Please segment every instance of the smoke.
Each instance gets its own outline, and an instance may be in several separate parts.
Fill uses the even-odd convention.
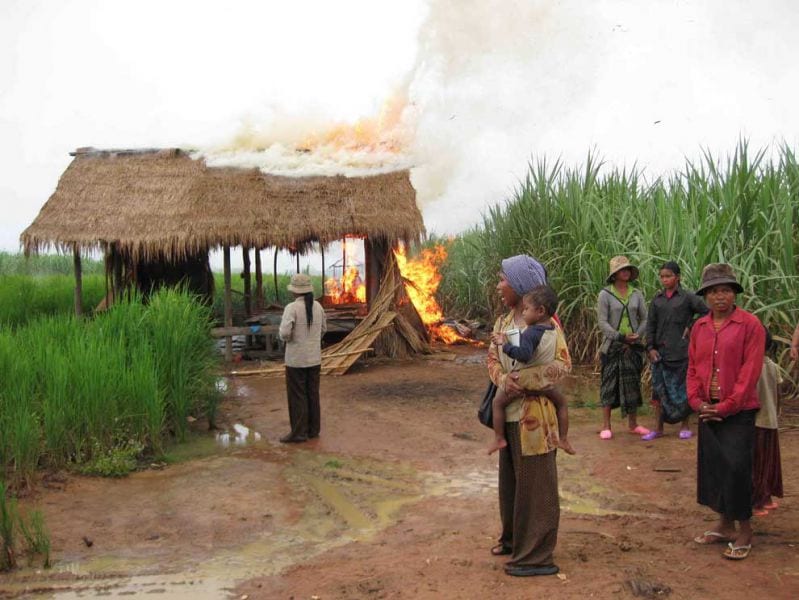
[[[545,157],[552,162],[560,157],[568,167],[581,163],[593,148],[611,165],[643,168],[650,178],[683,165],[685,157],[696,158],[704,147],[718,154],[731,151],[741,134],[759,146],[783,140],[796,144],[799,133],[799,112],[790,109],[799,87],[793,73],[793,57],[799,55],[799,39],[791,33],[799,27],[799,9],[791,1],[768,1],[754,11],[743,1],[696,0],[640,2],[633,0],[578,1],[432,0],[420,33],[418,61],[408,93],[416,115],[412,179],[429,230],[451,234],[475,224],[488,206],[503,201],[525,175],[529,160]]]

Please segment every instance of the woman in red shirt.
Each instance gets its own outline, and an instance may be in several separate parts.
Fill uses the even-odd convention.
[[[699,416],[697,487],[697,501],[718,513],[721,517],[716,527],[695,538],[698,544],[729,543],[723,557],[736,560],[745,559],[750,552],[753,533],[750,521],[752,514],[752,464],[755,416],[759,403],[756,387],[763,363],[765,332],[759,318],[735,306],[736,294],[744,291],[728,264],[710,264],[703,269],[701,286],[696,294],[703,295],[711,312],[697,321],[691,331],[687,385],[689,403]]]

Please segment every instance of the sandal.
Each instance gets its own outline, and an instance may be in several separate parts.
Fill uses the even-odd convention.
[[[763,507],[759,507],[761,508],[753,508],[752,512],[753,516],[764,517],[762,516],[767,516],[769,511]]]
[[[727,549],[724,550],[723,555],[726,558],[732,560],[742,560],[748,557],[751,551],[752,545],[750,544],[745,545],[741,546],[735,546],[733,542],[730,542]]]
[[[697,544],[704,545],[716,544],[717,543],[732,542],[731,538],[726,537],[725,535],[714,531],[705,531],[701,536],[697,536],[694,540]]]
[[[649,429],[640,425],[639,425],[634,428],[635,429],[631,429],[628,431],[632,434],[641,435],[641,436],[646,435],[650,433]]]
[[[600,432],[599,437],[604,440],[607,440],[612,439],[613,435],[611,430],[609,429],[605,429]]]
[[[662,432],[656,431],[653,430],[646,434],[642,435],[641,440],[644,441],[651,441],[657,438],[665,436]]]
[[[512,547],[509,545],[504,543],[500,543],[495,546],[491,548],[490,553],[494,556],[499,556],[508,555],[512,554]]]
[[[693,437],[693,433],[689,430],[681,430],[679,433],[679,439],[684,440],[690,439]]]

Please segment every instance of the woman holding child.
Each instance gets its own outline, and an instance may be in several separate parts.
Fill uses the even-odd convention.
[[[511,555],[505,569],[507,574],[515,576],[551,575],[559,571],[553,560],[553,552],[556,544],[560,513],[555,449],[559,445],[558,422],[555,403],[565,405],[565,399],[555,390],[540,392],[560,380],[571,368],[571,361],[563,333],[556,319],[550,319],[546,326],[554,327],[554,361],[516,371],[516,365],[499,344],[491,344],[488,354],[489,377],[509,400],[505,407],[505,446],[500,449],[499,466],[499,494],[502,531],[499,542],[490,552],[494,555]],[[546,284],[546,271],[541,264],[529,256],[519,255],[503,260],[497,291],[503,304],[509,311],[498,319],[494,327],[495,335],[525,329],[523,296],[535,288]]]

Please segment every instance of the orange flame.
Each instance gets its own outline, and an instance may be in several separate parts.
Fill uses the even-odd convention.
[[[431,333],[434,339],[438,339],[446,344],[469,341],[457,333],[453,328],[440,324],[443,320],[443,313],[435,298],[435,294],[441,281],[441,275],[438,269],[445,260],[447,256],[446,248],[442,245],[437,245],[432,248],[424,249],[419,257],[414,259],[407,259],[405,248],[401,246],[394,252],[401,274],[406,281],[405,290],[425,325]]]
[[[358,151],[400,153],[405,150],[409,142],[408,133],[402,123],[402,115],[407,103],[405,96],[397,95],[385,101],[377,116],[362,118],[354,123],[343,123],[335,125],[324,131],[309,133],[299,145],[298,149],[308,152],[325,147],[348,151]]]
[[[331,304],[366,303],[366,287],[358,268],[352,264],[346,267],[340,278],[330,277],[324,282],[326,301]],[[360,253],[357,242],[360,238],[345,235],[342,245],[342,252],[346,263],[354,259]]]

